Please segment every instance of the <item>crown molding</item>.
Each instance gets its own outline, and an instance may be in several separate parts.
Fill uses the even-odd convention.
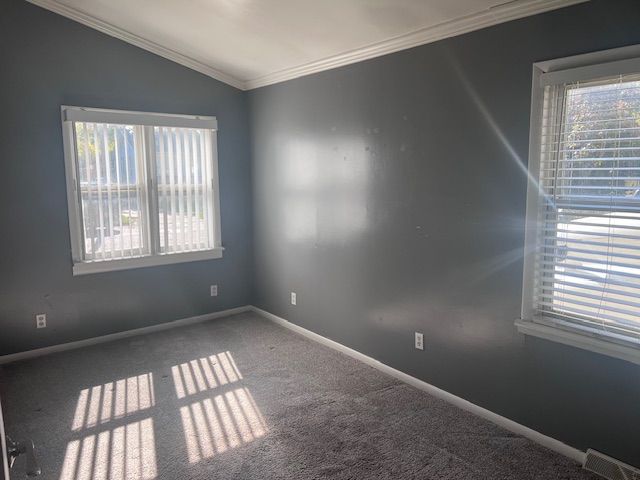
[[[106,34],[148,51],[203,74],[239,89],[245,90],[245,82],[194,59],[151,41],[143,38],[78,10],[62,4],[54,0],[27,0],[28,2],[78,22]]]
[[[513,20],[585,2],[590,0],[513,0],[483,11],[425,28],[343,53],[305,64],[265,75],[245,82],[246,89],[249,90],[332,69],[444,39]]]
[[[444,39],[513,20],[585,2],[590,0],[512,0],[479,12],[418,30],[323,59],[275,72],[246,81],[236,78],[199,61],[117,27],[71,7],[62,4],[55,0],[26,0],[33,4],[61,15],[160,56],[242,90],[249,90],[332,69]]]

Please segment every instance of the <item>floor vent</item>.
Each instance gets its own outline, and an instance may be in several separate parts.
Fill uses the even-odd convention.
[[[594,450],[589,449],[586,454],[583,468],[600,475],[609,480],[640,480],[640,470],[630,466],[608,456]]]

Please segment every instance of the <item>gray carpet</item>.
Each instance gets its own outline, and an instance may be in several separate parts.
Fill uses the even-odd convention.
[[[8,434],[18,438],[31,438],[36,442],[44,479],[67,480],[102,479],[363,479],[595,479],[572,461],[387,376],[355,360],[292,333],[251,313],[73,351],[4,366],[2,392]]]

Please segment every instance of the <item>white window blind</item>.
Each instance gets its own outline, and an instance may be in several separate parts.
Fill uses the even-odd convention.
[[[65,155],[67,164],[71,233],[75,274],[221,257],[219,217],[215,118],[156,114],[63,107],[63,120],[65,128]]]
[[[143,172],[144,167],[141,143],[140,127],[129,125],[117,125],[83,122],[75,122],[77,170],[80,190],[84,247],[83,258],[87,261],[118,259],[147,255],[149,252],[147,212],[147,195]]]
[[[213,247],[212,200],[212,143],[211,130],[154,127],[156,149],[158,185],[160,245],[160,252],[165,253],[200,250]]]
[[[540,198],[535,265],[535,279],[534,308],[539,319],[556,319],[564,323],[636,340],[640,337],[640,75],[629,74],[588,82],[580,82],[546,86],[544,92],[540,173],[539,178]]]

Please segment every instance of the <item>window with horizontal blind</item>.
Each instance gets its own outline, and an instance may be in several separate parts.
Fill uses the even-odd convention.
[[[62,106],[70,225],[74,274],[80,274],[198,260],[203,260],[221,257],[216,144],[217,123],[215,117],[203,117],[96,109]]]
[[[579,346],[637,361],[640,347],[640,65],[634,58],[600,65],[581,65],[569,69],[538,73],[534,80],[534,96],[530,166],[531,184],[529,188],[525,276],[523,298],[523,318],[519,325],[525,333],[545,332],[543,336]],[[554,335],[552,329],[562,332]]]

